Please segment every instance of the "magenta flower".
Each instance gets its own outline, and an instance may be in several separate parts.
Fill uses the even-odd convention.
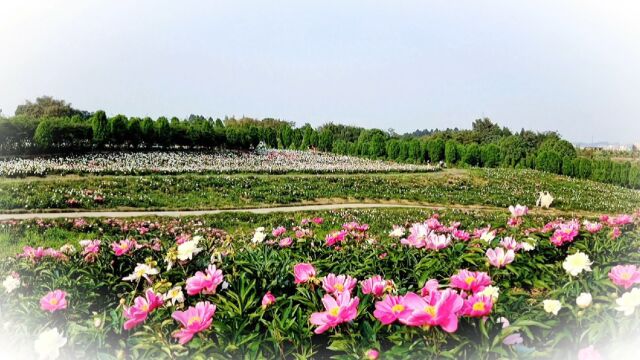
[[[375,349],[369,349],[365,354],[365,358],[368,360],[377,360],[379,357],[379,351]]]
[[[354,320],[357,315],[357,308],[359,304],[359,298],[357,297],[352,298],[348,291],[343,292],[335,298],[329,295],[325,295],[322,300],[325,310],[325,311],[312,313],[310,317],[310,323],[319,327],[314,330],[314,333],[319,334],[342,323]]]
[[[122,240],[119,242],[115,242],[111,244],[111,246],[115,254],[115,256],[121,256],[126,254],[132,250],[136,248],[137,243],[135,240],[125,239],[126,240]]]
[[[609,219],[608,223],[612,226],[623,226],[629,224],[633,222],[633,219],[631,215],[624,214],[616,217],[612,219]]]
[[[163,306],[163,299],[161,295],[155,294],[152,289],[148,289],[145,293],[145,297],[139,296],[134,299],[134,305],[130,307],[124,307],[123,312],[123,316],[127,319],[123,326],[125,330],[129,330],[144,322],[149,314],[155,309]]]
[[[276,301],[276,300],[275,296],[272,295],[270,291],[268,291],[263,297],[261,303],[261,305],[263,310],[267,309],[269,306],[273,305]]]
[[[523,246],[517,242],[514,238],[510,237],[505,237],[500,241],[500,245],[507,250],[511,250],[516,251],[518,250]]]
[[[217,269],[215,265],[210,265],[204,272],[198,271],[194,276],[187,279],[186,282],[187,295],[195,295],[200,293],[205,294],[215,294],[217,288],[223,281],[223,275],[221,270]]]
[[[430,235],[431,231],[427,225],[423,223],[414,223],[409,230],[409,234],[406,239],[401,239],[401,243],[412,247],[421,248],[426,246],[426,238]]]
[[[473,295],[464,300],[464,303],[461,312],[462,315],[472,317],[483,317],[489,315],[492,309],[493,304],[493,300],[490,296],[478,295]]]
[[[306,283],[314,279],[316,275],[316,271],[312,264],[306,263],[299,263],[294,266],[294,272],[295,284]]]
[[[439,282],[435,279],[429,279],[422,288],[421,291],[421,296],[423,297],[428,296],[431,292],[438,291],[439,286]]]
[[[499,247],[494,249],[489,249],[485,252],[490,264],[496,267],[501,268],[514,261],[515,257],[515,254],[513,250],[508,250],[505,252],[504,248]]]
[[[389,280],[385,280],[379,275],[375,275],[370,278],[364,280],[360,282],[363,295],[364,294],[371,294],[377,297],[381,297],[387,290],[394,287],[393,281]]]
[[[471,235],[467,232],[463,230],[456,229],[452,231],[452,236],[457,239],[463,241],[467,241],[470,239]]]
[[[337,275],[330,273],[323,279],[322,284],[324,290],[333,295],[337,296],[344,292],[348,292],[350,293],[357,283],[357,279],[351,277],[347,275]]]
[[[619,227],[614,227],[612,230],[611,234],[611,238],[615,240],[616,239],[622,235],[621,231]]]
[[[386,295],[384,299],[375,303],[374,317],[379,320],[382,324],[387,325],[393,323],[401,317],[407,317],[411,314],[411,310],[403,303],[404,298],[400,296],[390,295]]]
[[[603,226],[601,223],[595,222],[590,222],[587,220],[586,219],[583,223],[584,226],[587,231],[592,234],[599,232],[601,230]]]
[[[66,309],[67,305],[66,297],[67,293],[61,290],[55,290],[48,293],[40,299],[40,306],[42,310],[48,311],[52,313],[59,310]]]
[[[486,286],[491,285],[491,279],[486,272],[472,272],[464,269],[461,270],[455,275],[451,277],[450,285],[452,288],[456,288],[467,291],[471,291],[472,293],[476,293],[483,290]]]
[[[345,230],[339,230],[341,231],[337,231],[327,234],[325,238],[325,245],[330,246],[332,246],[338,242],[342,242],[345,240],[346,236],[349,233]]]
[[[440,326],[445,332],[456,332],[458,325],[458,313],[463,305],[463,299],[454,291],[450,289],[442,291],[433,291],[426,297],[421,297],[414,293],[407,293],[403,298],[402,303],[410,309],[411,313],[408,317],[400,316],[399,321],[404,324],[411,326]]]
[[[216,309],[216,305],[206,302],[198,302],[195,307],[191,306],[185,311],[176,311],[172,313],[171,317],[181,323],[182,327],[179,331],[172,335],[178,339],[179,344],[185,344],[191,340],[195,334],[208,329],[212,323],[212,319],[215,314]]]
[[[280,226],[272,230],[272,235],[277,238],[278,237],[282,235],[286,232],[286,228],[282,226]]]
[[[636,266],[637,265],[619,265],[612,268],[608,274],[609,278],[615,285],[622,286],[626,289],[630,288],[635,284],[640,283],[640,272]]]
[[[318,225],[322,224],[324,221],[325,220],[321,217],[316,217],[311,220],[314,223]]]

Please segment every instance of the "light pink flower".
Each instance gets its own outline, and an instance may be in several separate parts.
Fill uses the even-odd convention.
[[[294,280],[295,284],[299,284],[308,282],[314,279],[316,275],[316,271],[312,264],[306,263],[299,263],[294,266]]]
[[[407,245],[412,247],[421,248],[426,246],[426,242],[427,238],[431,232],[431,231],[427,225],[423,223],[414,223],[409,230],[409,234],[407,238],[401,239],[401,244]]]
[[[579,350],[578,355],[578,360],[601,360],[602,358],[601,354],[595,349],[593,345],[586,347]]]
[[[411,326],[440,326],[445,332],[456,332],[458,325],[458,318],[457,314],[463,306],[463,299],[454,291],[450,289],[442,291],[432,291],[428,296],[423,298],[412,292],[405,295],[402,300],[403,305],[411,309],[410,315],[397,317],[401,323]]]
[[[377,297],[381,297],[386,292],[394,287],[393,281],[389,280],[385,280],[379,275],[375,275],[370,278],[364,280],[360,282],[363,295],[364,294],[371,294]]]
[[[463,230],[455,229],[456,230],[452,231],[452,236],[459,240],[463,241],[467,241],[470,239],[471,235],[467,232]]]
[[[374,317],[379,320],[382,324],[387,325],[392,323],[399,319],[401,316],[406,317],[410,316],[411,310],[403,302],[403,296],[387,295],[384,299],[375,303]]]
[[[357,283],[357,279],[351,277],[347,275],[336,275],[330,272],[322,281],[322,285],[324,290],[333,295],[336,296],[344,292],[351,292]]]
[[[434,291],[438,291],[439,286],[439,282],[435,279],[429,279],[422,288],[421,291],[421,296],[425,297],[429,295],[430,293]]]
[[[61,290],[55,290],[48,293],[40,299],[40,306],[42,310],[48,311],[52,313],[59,310],[66,309],[67,305],[66,297],[67,293]]]
[[[212,319],[215,314],[216,309],[216,305],[206,302],[198,302],[195,307],[191,306],[185,311],[176,311],[171,314],[172,318],[178,321],[182,326],[182,328],[172,336],[178,339],[180,344],[184,344],[190,341],[194,335],[209,328],[212,323]]]
[[[144,322],[149,314],[155,309],[163,306],[163,299],[161,295],[155,294],[152,289],[148,289],[145,293],[145,297],[139,296],[134,299],[134,305],[130,307],[123,307],[123,316],[127,319],[123,326],[125,330],[129,330]]]
[[[319,334],[342,323],[351,321],[355,319],[357,315],[357,309],[359,302],[359,298],[357,297],[352,298],[348,291],[343,292],[335,298],[329,295],[325,295],[322,300],[322,301],[326,311],[312,313],[310,317],[310,323],[319,327],[314,330],[314,333]]]
[[[292,245],[293,241],[291,237],[287,237],[282,239],[281,239],[278,244],[280,245],[278,246],[282,248],[289,247]]]
[[[85,255],[98,254],[98,253],[100,249],[101,241],[99,240],[83,240],[78,243],[84,248],[82,254]]]
[[[486,286],[491,285],[491,279],[486,272],[472,272],[464,269],[461,270],[455,275],[451,277],[450,285],[452,288],[456,288],[474,293],[478,292],[483,290]]]
[[[111,246],[115,254],[115,256],[121,256],[126,254],[132,250],[136,248],[137,243],[135,240],[125,239],[119,242],[115,242],[111,244]]]
[[[276,299],[269,290],[263,297],[261,303],[262,308],[263,310],[274,304],[276,301]]]
[[[515,333],[508,336],[503,340],[503,344],[509,346],[510,346],[523,343],[523,339],[520,333]]]
[[[425,247],[429,249],[435,250],[439,250],[448,247],[451,243],[451,238],[449,235],[441,234],[436,234],[435,232],[431,232],[427,237]]]
[[[631,215],[624,214],[616,217],[612,219],[609,219],[608,223],[612,226],[623,226],[629,224],[633,222],[633,219]]]
[[[601,223],[595,222],[591,222],[587,220],[584,220],[583,224],[585,228],[588,232],[593,234],[598,232],[602,229],[603,225]]]
[[[518,204],[514,207],[513,205],[509,206],[509,210],[513,218],[514,217],[520,217],[524,216],[528,214],[528,208],[529,207]]]
[[[494,249],[489,249],[485,252],[490,264],[499,268],[503,267],[513,262],[515,258],[515,254],[513,250],[508,250],[505,252],[504,248],[499,247]]]
[[[216,269],[216,265],[209,265],[205,272],[199,271],[192,277],[191,277],[186,280],[186,289],[188,295],[195,295],[200,293],[205,294],[215,294],[217,288],[223,281],[223,275],[221,269]]]
[[[615,240],[616,239],[622,235],[621,231],[619,227],[614,227],[612,230],[611,234],[611,238]]]
[[[345,240],[346,236],[349,233],[345,230],[341,230],[339,231],[335,231],[330,233],[326,235],[325,240],[325,245],[330,246],[332,246],[338,242],[342,242]]]
[[[278,237],[282,235],[286,232],[286,228],[282,226],[280,226],[272,230],[272,235],[277,238]]]
[[[615,285],[622,286],[626,289],[630,288],[635,284],[640,283],[640,272],[636,265],[619,265],[612,268],[608,274],[609,278]]]
[[[379,358],[379,354],[378,350],[374,349],[369,349],[365,354],[365,358],[368,360],[376,360]]]
[[[516,251],[518,250],[523,246],[517,242],[514,238],[510,237],[505,237],[500,241],[500,245],[506,249],[507,250],[511,250]]]

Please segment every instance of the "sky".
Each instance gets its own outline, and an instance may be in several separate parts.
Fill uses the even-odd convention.
[[[400,133],[427,128],[469,128],[473,120],[484,116],[512,129],[554,130],[570,141],[640,143],[640,1],[543,0],[529,1],[349,1],[172,1],[0,0],[0,107],[5,115],[12,115],[16,106],[43,94],[63,99],[86,111],[104,110],[110,115],[187,117],[190,113],[216,117],[232,116],[271,117],[317,126],[329,122],[396,130]]]

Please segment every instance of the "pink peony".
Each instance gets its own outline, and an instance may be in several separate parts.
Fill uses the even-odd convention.
[[[111,246],[115,254],[115,256],[121,256],[126,254],[132,250],[136,248],[137,243],[135,240],[125,239],[126,240],[122,240],[119,242],[115,242],[111,244]]]
[[[263,297],[261,303],[262,308],[263,310],[274,304],[276,301],[276,300],[275,296],[272,295],[270,291],[268,291]]]
[[[365,354],[365,359],[370,360],[377,360],[379,357],[379,351],[375,349],[369,349]]]
[[[472,272],[464,269],[461,270],[455,275],[451,277],[450,285],[452,288],[456,288],[467,291],[471,291],[472,293],[476,293],[483,290],[486,286],[491,285],[491,279],[486,272]]]
[[[40,299],[40,306],[42,310],[48,311],[52,313],[58,310],[67,309],[67,303],[66,298],[67,292],[60,290],[55,290],[48,293]]]
[[[468,232],[461,230],[456,229],[452,232],[452,236],[459,240],[466,241],[468,241],[469,240],[471,236]]]
[[[345,240],[346,236],[349,233],[345,230],[339,230],[341,231],[336,231],[328,234],[325,238],[325,245],[330,246],[332,246],[338,242],[342,242]]]
[[[323,279],[322,284],[324,290],[331,294],[335,296],[339,295],[344,292],[351,292],[356,285],[358,280],[347,275],[337,275],[330,273]]]
[[[379,275],[375,275],[372,277],[364,280],[360,282],[363,295],[364,294],[371,294],[377,297],[380,297],[385,294],[386,291],[394,287],[393,281],[389,280],[385,280]]]
[[[600,223],[594,222],[590,222],[587,220],[586,219],[583,223],[584,226],[587,231],[592,234],[599,232],[602,228],[604,226]]]
[[[286,228],[282,226],[280,226],[272,230],[272,235],[277,238],[284,234],[286,232]]]
[[[310,220],[312,221],[312,222],[318,225],[322,224],[324,221],[324,219],[320,217],[316,217]]]
[[[619,227],[614,227],[612,230],[611,234],[611,238],[615,240],[616,239],[622,235],[621,231]]]
[[[397,317],[401,323],[411,326],[440,326],[445,332],[456,332],[458,325],[458,319],[457,314],[463,305],[463,299],[454,291],[450,289],[442,291],[433,291],[426,297],[421,297],[414,293],[409,293],[404,296],[402,303],[411,310],[410,315]]]
[[[481,317],[488,316],[492,310],[493,302],[492,298],[490,296],[478,295],[473,295],[465,299],[461,312],[461,314],[466,316],[473,317]]]
[[[348,291],[343,292],[335,298],[329,295],[325,295],[322,300],[325,310],[324,312],[316,312],[310,315],[310,323],[319,327],[314,330],[314,333],[319,334],[342,323],[351,321],[355,319],[357,315],[357,308],[359,304],[359,298],[357,297],[352,298]]]
[[[520,217],[524,216],[528,214],[528,208],[529,207],[518,204],[514,207],[513,205],[509,206],[509,210],[513,218],[514,217]]]
[[[176,311],[172,313],[171,317],[179,322],[182,326],[182,328],[172,336],[178,338],[178,342],[183,345],[191,340],[195,334],[207,329],[211,326],[213,316],[215,315],[216,305],[206,302],[198,302],[195,307],[191,306],[185,311]]]
[[[407,238],[401,239],[401,244],[407,245],[412,247],[421,248],[426,246],[426,240],[429,235],[431,231],[428,226],[423,223],[414,223],[409,230],[409,234]]]
[[[293,241],[291,237],[287,237],[282,239],[281,239],[278,244],[280,245],[278,246],[282,248],[289,247],[292,245]]]
[[[144,322],[149,314],[155,309],[163,306],[163,300],[161,295],[155,294],[152,289],[148,289],[145,293],[145,297],[139,296],[134,299],[134,305],[130,307],[124,307],[123,312],[124,318],[128,319],[126,320],[123,326],[125,330],[129,330]]]
[[[489,249],[485,252],[490,264],[499,268],[503,267],[513,262],[515,258],[515,254],[513,250],[508,250],[505,252],[504,248],[499,247],[494,249]]]
[[[306,263],[299,263],[294,266],[294,272],[295,284],[299,284],[308,282],[314,279],[316,275],[316,271],[312,264]]]
[[[630,288],[635,284],[640,283],[640,270],[637,269],[636,265],[619,265],[612,268],[608,274],[609,278],[615,285],[622,286],[626,289]]]
[[[516,251],[518,250],[523,246],[517,242],[514,238],[510,237],[505,237],[500,241],[500,245],[506,249],[507,250],[511,250]]]
[[[382,324],[387,325],[393,323],[401,317],[408,317],[412,311],[403,303],[404,298],[400,296],[390,295],[386,295],[384,299],[375,303],[374,317],[379,320]]]
[[[205,272],[199,271],[192,277],[188,278],[186,281],[186,289],[188,295],[195,295],[200,293],[207,294],[215,294],[217,288],[223,281],[223,275],[221,270],[217,269],[215,265],[209,265]]]
[[[426,297],[424,296],[428,296],[431,292],[436,291],[438,290],[439,286],[439,282],[435,279],[429,279],[422,288],[421,291],[421,296]]]

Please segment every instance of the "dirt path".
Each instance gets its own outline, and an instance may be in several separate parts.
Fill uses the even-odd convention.
[[[476,205],[450,205],[407,203],[336,203],[334,204],[321,204],[303,205],[262,208],[219,209],[209,210],[177,210],[165,211],[161,210],[141,211],[99,211],[44,213],[30,213],[0,214],[0,220],[17,220],[43,218],[65,218],[98,217],[116,218],[135,217],[163,216],[170,217],[195,216],[233,212],[248,212],[258,214],[263,214],[281,212],[289,212],[346,209],[377,208],[418,208],[438,210],[447,208],[452,209],[487,211],[507,211],[506,209],[499,207]],[[560,215],[568,215],[572,216],[581,215],[596,215],[595,213],[580,211],[565,211],[554,209],[547,210],[537,209],[532,209],[531,212],[535,214]]]

